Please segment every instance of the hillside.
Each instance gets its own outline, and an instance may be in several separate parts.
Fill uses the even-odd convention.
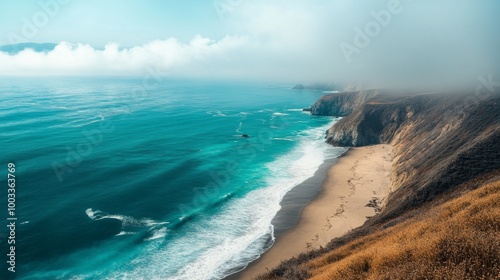
[[[258,278],[259,280],[278,279],[326,279],[445,279],[498,279],[500,275],[500,238],[497,234],[500,230],[500,171],[459,187],[457,191],[439,199],[425,208],[403,214],[398,220],[375,227],[358,229],[343,237],[332,241],[327,248],[309,252],[283,263],[269,273]],[[477,188],[476,190],[467,192],[471,188]]]
[[[354,93],[348,93],[324,97],[311,108],[313,114],[322,114],[331,106],[329,113],[339,116],[348,115],[328,130],[326,138],[330,144],[342,146],[362,146],[381,143],[394,145],[394,155],[392,177],[392,189],[393,193],[385,210],[376,220],[396,216],[401,212],[417,206],[454,186],[458,185],[485,173],[500,169],[500,95],[496,94],[477,99],[474,94],[421,94],[403,96],[373,91]]]
[[[439,252],[445,242],[448,250],[458,250],[454,262],[442,262],[436,268],[434,277],[449,270],[459,274],[464,273],[475,279],[474,270],[488,276],[484,279],[493,279],[489,273],[499,273],[499,267],[490,264],[491,260],[482,255],[483,249],[496,256],[498,252],[481,242],[489,240],[498,247],[500,226],[500,213],[494,199],[498,202],[500,163],[500,94],[490,94],[479,96],[467,93],[451,94],[413,94],[401,95],[373,90],[325,95],[311,107],[312,114],[319,115],[346,116],[327,131],[326,142],[341,146],[362,146],[381,143],[394,145],[391,180],[391,196],[382,212],[348,235],[332,241],[326,248],[308,253],[287,262],[261,279],[305,279],[317,274],[322,279],[411,279],[425,276],[410,276],[408,271],[424,271],[430,264],[439,259],[437,255],[425,255],[425,252]],[[451,199],[462,205],[466,215],[438,216],[450,206],[439,205]],[[458,260],[462,253],[464,258],[473,252],[477,262],[486,267],[483,271],[465,268],[473,264]],[[473,198],[475,192],[464,194],[479,187],[492,195],[487,209],[483,200]],[[397,241],[396,236],[406,236],[392,253],[386,250],[387,245]],[[451,216],[466,220],[466,216],[478,218],[475,225],[459,220],[453,220]],[[346,270],[351,260],[353,265],[361,265],[358,270]],[[471,234],[484,237],[481,241],[465,238]],[[392,254],[394,260],[402,259],[391,264],[381,260],[392,259],[385,254]],[[364,261],[354,261],[355,257],[363,255]],[[461,222],[460,226],[450,227],[456,222]],[[366,249],[356,251],[357,247]],[[384,253],[374,254],[376,250]],[[477,229],[484,226],[487,230]],[[432,227],[436,222],[440,226]],[[493,261],[500,261],[497,257]]]

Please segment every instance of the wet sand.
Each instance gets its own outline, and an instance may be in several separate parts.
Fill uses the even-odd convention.
[[[341,157],[328,171],[320,192],[319,196],[306,206],[301,213],[299,223],[294,227],[278,236],[274,245],[257,260],[250,264],[246,269],[230,278],[235,279],[250,279],[276,266],[282,261],[312,249],[324,246],[333,238],[341,236],[350,230],[360,226],[370,217],[376,215],[380,207],[383,207],[390,190],[390,173],[392,161],[392,145],[375,145],[373,146],[352,148]]]

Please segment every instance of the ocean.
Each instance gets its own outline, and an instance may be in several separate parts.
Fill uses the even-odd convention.
[[[196,81],[165,78],[161,83],[147,83],[141,78],[55,77],[0,78],[0,153],[6,173],[8,162],[16,165],[16,275],[18,279],[220,279],[243,268],[272,245],[275,237],[272,222],[286,193],[312,176],[325,161],[338,157],[345,150],[324,144],[324,133],[336,120],[330,117],[316,117],[302,111],[324,94],[320,91],[291,90],[289,85],[274,85],[225,81]],[[5,219],[7,211],[7,186],[1,204]]]

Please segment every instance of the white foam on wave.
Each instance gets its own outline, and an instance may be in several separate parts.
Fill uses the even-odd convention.
[[[137,233],[135,232],[130,232],[122,231],[120,232],[114,236],[120,236],[129,235],[133,235]]]
[[[150,230],[151,236],[145,239],[145,241],[149,241],[162,238],[166,236],[167,234],[167,227],[160,227],[162,228],[154,229]]]
[[[159,222],[148,218],[136,219],[130,216],[109,214],[105,212],[98,210],[94,210],[91,208],[87,208],[85,212],[90,219],[95,220],[110,219],[114,219],[118,220],[122,222],[122,228],[139,227],[148,227],[150,232],[153,232],[151,236],[145,240],[153,240],[159,238],[158,228],[160,226],[168,224],[168,222]],[[125,231],[123,230],[115,236],[129,235],[137,233],[135,232]],[[165,237],[167,228],[165,226],[165,231],[160,233]]]
[[[275,110],[271,109],[263,109],[256,111],[260,113],[268,112],[272,112]]]
[[[290,142],[296,141],[294,139],[290,138],[283,138],[275,137],[277,138],[273,138],[273,140],[288,141],[292,141]]]
[[[289,115],[289,114],[278,112],[276,112],[271,115],[276,116],[284,116]]]
[[[324,132],[331,124],[319,127],[307,130],[298,136],[299,143],[293,151],[280,157],[273,162],[266,165],[267,174],[264,187],[250,192],[242,198],[236,198],[228,202],[220,212],[208,218],[191,224],[187,224],[185,230],[190,233],[171,239],[168,244],[160,243],[150,247],[138,256],[141,263],[148,263],[148,266],[138,266],[125,272],[116,271],[108,279],[120,278],[125,273],[130,277],[142,277],[151,278],[168,275],[169,279],[221,279],[237,267],[243,267],[253,260],[259,257],[274,239],[273,232],[272,220],[281,207],[280,203],[287,192],[313,175],[325,159],[338,156],[346,150],[329,146],[324,143]]]
[[[244,123],[240,122],[238,128],[236,130],[237,133],[243,133],[239,130],[241,130],[243,124]]]
[[[271,117],[270,120],[274,120],[277,117],[281,117],[288,116],[289,114],[278,112],[274,112]]]

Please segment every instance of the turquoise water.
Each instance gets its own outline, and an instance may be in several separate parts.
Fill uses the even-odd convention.
[[[230,82],[197,82],[166,79],[160,84],[144,88],[142,79],[124,78],[13,78],[0,81],[0,151],[3,165],[13,161],[17,167],[17,278],[22,279],[139,279],[219,279],[242,268],[269,247],[274,240],[272,219],[280,208],[279,203],[287,191],[311,176],[326,159],[337,157],[343,151],[324,144],[324,131],[336,120],[326,117],[314,117],[301,111],[321,96],[323,92],[290,90],[288,85],[276,86]],[[2,210],[7,208],[2,199]]]

